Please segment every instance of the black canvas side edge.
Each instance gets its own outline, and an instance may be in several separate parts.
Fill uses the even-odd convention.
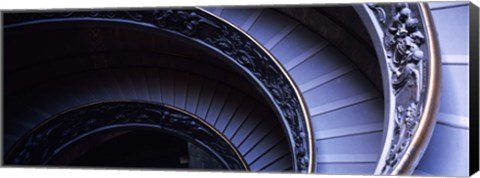
[[[479,9],[474,4],[470,2],[469,11],[469,21],[470,33],[469,31],[470,38],[469,47],[470,65],[469,63],[470,71],[470,114],[470,130],[469,134],[470,150],[470,163],[469,174],[472,175],[479,170]]]

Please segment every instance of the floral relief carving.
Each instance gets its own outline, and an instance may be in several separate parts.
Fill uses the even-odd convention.
[[[422,96],[425,90],[424,84],[426,79],[425,67],[428,60],[425,56],[422,46],[425,42],[425,38],[421,30],[421,23],[413,14],[419,14],[406,3],[399,3],[386,5],[372,4],[366,5],[374,11],[384,30],[384,42],[385,54],[387,58],[387,63],[390,74],[391,85],[394,96],[395,112],[393,116],[394,121],[393,136],[391,139],[391,146],[385,161],[385,165],[382,170],[382,174],[387,174],[391,172],[405,153],[406,149],[410,143],[418,125],[423,107],[422,100]]]

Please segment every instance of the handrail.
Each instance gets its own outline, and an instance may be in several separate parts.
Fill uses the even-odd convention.
[[[84,11],[47,13],[43,12],[31,13],[4,14],[4,20],[5,28],[9,28],[37,23],[56,22],[66,20],[78,21],[85,20],[108,20],[142,25],[185,38],[208,48],[227,59],[228,63],[232,65],[254,84],[267,100],[281,121],[289,142],[293,160],[293,169],[297,172],[310,173],[314,172],[314,143],[308,111],[299,89],[285,70],[271,54],[250,36],[233,25],[201,9],[192,10],[182,9],[172,10],[160,9],[131,11],[106,11],[88,12]]]
[[[355,7],[367,26],[371,38],[374,43],[377,55],[381,66],[383,75],[386,113],[386,121],[384,132],[384,144],[376,167],[375,174],[411,174],[423,155],[434,129],[435,115],[438,110],[440,79],[440,58],[438,44],[432,18],[427,3],[410,4],[406,3],[386,4],[375,4],[371,3]]]

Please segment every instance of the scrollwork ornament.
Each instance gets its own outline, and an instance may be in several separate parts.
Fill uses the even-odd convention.
[[[379,22],[383,24],[386,22],[386,14],[383,8],[382,8],[375,3],[367,3],[367,6],[371,9],[376,11],[376,14]]]

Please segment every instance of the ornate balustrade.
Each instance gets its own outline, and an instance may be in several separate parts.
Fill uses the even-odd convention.
[[[363,18],[375,47],[378,59],[381,66],[385,101],[386,122],[384,132],[384,145],[374,174],[411,174],[423,155],[433,131],[435,120],[435,114],[438,109],[440,80],[440,57],[433,22],[427,5],[423,3],[398,3],[396,4],[366,4],[355,7],[357,11]]]

